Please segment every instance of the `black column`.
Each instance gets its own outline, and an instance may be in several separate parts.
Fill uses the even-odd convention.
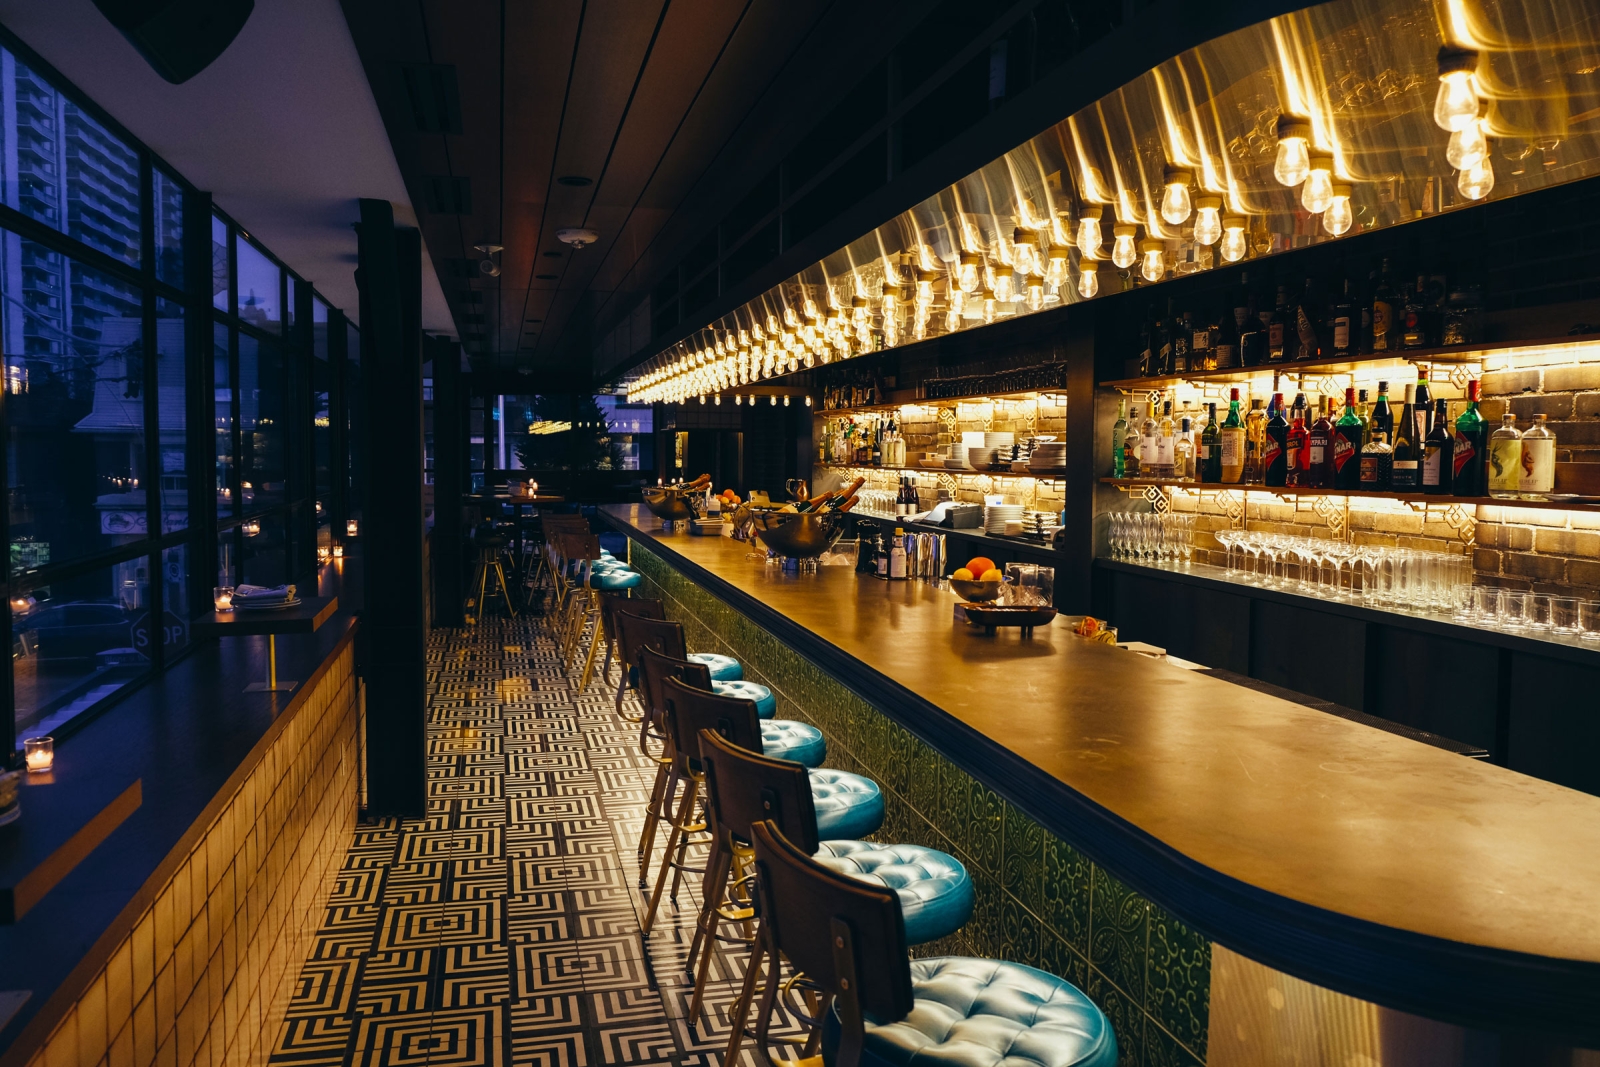
[[[384,415],[361,423],[368,463],[362,531],[364,672],[367,688],[367,744],[368,814],[419,818],[425,814],[425,700],[423,564],[423,415],[420,334],[420,236],[416,230],[396,230],[388,201],[360,200],[359,261],[366,410]]]
[[[186,449],[190,580],[190,617],[196,617],[212,610],[212,589],[218,582],[216,502],[217,498],[216,411],[214,371],[213,290],[212,201],[209,193],[193,192],[184,197],[183,235],[186,293],[188,297],[185,312],[187,419]]]
[[[459,344],[446,338],[435,338],[428,341],[433,366],[434,520],[430,550],[433,584],[434,627],[450,628],[464,626],[463,609],[463,530],[461,501],[466,475],[466,427]]]

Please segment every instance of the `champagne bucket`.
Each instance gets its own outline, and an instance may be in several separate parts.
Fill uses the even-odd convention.
[[[645,487],[642,491],[642,499],[647,509],[665,522],[676,522],[692,520],[696,517],[693,501],[694,495],[679,488],[667,487]]]
[[[836,513],[757,512],[754,516],[754,528],[757,535],[772,551],[785,558],[806,559],[817,558],[829,550],[842,534],[843,528]]]

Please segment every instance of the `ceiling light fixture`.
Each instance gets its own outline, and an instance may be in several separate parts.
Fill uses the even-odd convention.
[[[564,228],[556,231],[556,238],[564,244],[570,245],[576,250],[595,243],[600,239],[598,233],[592,229],[582,228]]]
[[[588,186],[592,184],[592,179],[583,176],[575,175],[565,175],[557,178],[557,183],[564,186],[579,188]]]

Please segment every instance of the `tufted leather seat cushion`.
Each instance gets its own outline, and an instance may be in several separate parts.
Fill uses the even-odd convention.
[[[712,688],[717,695],[739,699],[746,699],[755,702],[759,718],[766,720],[774,717],[776,710],[776,700],[768,687],[743,679],[730,681],[713,681]]]
[[[879,785],[864,776],[834,769],[814,769],[809,772],[819,840],[863,837],[878,830],[884,820],[884,803]]]
[[[818,767],[826,758],[826,744],[821,731],[807,724],[790,720],[769,720],[760,723],[763,754],[772,758],[788,760],[800,763],[807,767]]]
[[[861,1067],[908,1067],[922,1064],[958,1067],[1113,1067],[1118,1059],[1117,1043],[1108,1019],[1085,995],[1065,980],[1027,966],[994,960],[957,957],[938,957],[911,961],[914,1008],[904,1020],[880,1025],[867,1023]],[[837,1014],[830,1012],[824,1026],[823,1061],[831,1067],[840,1032]]]
[[[713,653],[689,653],[687,657],[690,661],[705,664],[711,672],[712,681],[730,681],[743,679],[742,668],[738,661],[730,657]]]
[[[894,889],[899,896],[908,943],[923,944],[955,932],[972,916],[975,890],[964,866],[950,854],[923,846],[908,844],[887,844],[850,840],[823,840],[814,859],[839,873]]]
[[[642,579],[640,573],[624,568],[613,568],[604,570],[597,570],[591,573],[589,584],[592,588],[613,592],[636,588],[641,584]]]

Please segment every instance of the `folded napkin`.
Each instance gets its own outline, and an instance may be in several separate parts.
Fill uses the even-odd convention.
[[[296,587],[291,584],[274,587],[266,587],[250,585],[239,585],[234,591],[233,602],[236,606],[256,604],[260,605],[280,603],[295,599]]]

